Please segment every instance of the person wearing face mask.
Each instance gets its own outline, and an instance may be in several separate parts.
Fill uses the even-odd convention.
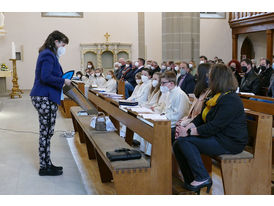
[[[241,65],[239,61],[235,60],[231,60],[228,64],[228,65],[231,69],[238,82],[239,86],[240,85],[242,77],[241,77],[239,73],[241,73]]]
[[[106,92],[115,93],[117,93],[117,82],[113,71],[108,71],[106,77],[105,77],[107,81],[105,83],[102,88],[104,88]]]
[[[126,62],[124,58],[120,58],[119,61],[120,65],[119,63],[120,67],[120,68],[116,77],[117,77],[117,80],[121,80],[120,79],[123,73],[124,69],[126,69]]]
[[[141,79],[142,83],[138,91],[135,95],[134,101],[137,101],[140,106],[146,102],[147,102],[149,93],[150,90],[152,85],[151,84],[151,70],[144,68],[141,73]]]
[[[266,95],[265,88],[268,88],[270,83],[270,79],[273,72],[272,68],[270,66],[270,62],[269,60],[265,58],[261,58],[260,63],[260,72],[258,76],[258,77],[260,81],[260,85],[261,89],[259,93],[259,95],[265,96]]]
[[[117,80],[117,78],[120,68],[120,63],[119,62],[115,62],[114,65],[114,74]]]
[[[190,72],[189,65],[188,63],[183,61],[180,65],[181,69],[180,70],[180,75],[177,82],[178,82],[178,84],[177,86],[181,88],[187,95],[191,93],[193,93],[195,86],[195,82],[194,78],[191,74]]]
[[[162,75],[161,79],[161,83],[160,90],[163,94],[168,93],[166,99],[165,106],[163,110],[163,114],[171,121],[171,137],[175,137],[176,123],[184,116],[186,116],[189,110],[190,106],[189,98],[188,97],[183,90],[182,90],[177,86],[176,85],[176,74],[173,72],[167,71]],[[174,138],[172,138],[171,141],[174,142]]]
[[[143,83],[141,79],[141,72],[137,73],[135,76],[135,80],[137,84],[134,89],[130,97],[126,99],[129,101],[136,101],[137,98],[139,93],[140,88]]]
[[[251,59],[243,59],[241,62],[241,68],[242,70],[245,74],[241,81],[241,82],[239,90],[241,92],[245,92],[250,93],[259,94],[260,88],[260,82],[258,77],[252,68],[252,62],[249,60]]]
[[[82,77],[83,75],[81,71],[77,71],[76,73],[76,77],[73,78],[76,80],[82,81]]]
[[[106,82],[105,78],[103,77],[101,72],[100,68],[97,68],[95,71],[95,78],[94,82],[97,86],[98,88],[102,88],[103,86]]]
[[[157,72],[161,72],[161,69],[156,61],[152,61],[151,65],[152,75]]]
[[[63,72],[62,68],[59,62],[60,57],[65,54],[65,45],[67,45],[69,41],[68,37],[62,33],[58,31],[53,31],[47,38],[46,40],[39,50],[39,54],[36,65],[35,78],[33,87],[30,94],[32,103],[37,111],[38,111],[40,127],[39,148],[40,167],[39,172],[39,176],[55,176],[63,174],[63,168],[60,166],[54,166],[51,161],[50,154],[50,144],[51,138],[54,134],[54,129],[58,107],[61,103],[61,96],[63,85],[71,85],[71,80],[62,78]]]
[[[164,60],[161,65],[161,73],[164,73],[167,69],[167,64]]]
[[[92,61],[88,61],[87,64],[87,69],[91,70],[94,69],[95,69]]]
[[[207,63],[207,57],[203,55],[201,56],[200,57],[200,64],[205,63]]]

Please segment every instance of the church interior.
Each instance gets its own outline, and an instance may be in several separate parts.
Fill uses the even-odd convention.
[[[4,10],[0,16],[0,195],[183,195],[274,195],[274,189],[274,132],[273,127],[274,99],[274,82],[274,12],[113,12],[8,12]],[[176,160],[178,154],[171,140],[173,127],[177,130],[177,123],[172,118],[167,115],[168,107],[155,115],[146,111],[154,111],[155,106],[133,108],[129,103],[138,102],[136,97],[132,98],[135,90],[127,86],[130,81],[126,76],[134,69],[138,70],[143,63],[144,70],[140,70],[142,85],[147,84],[147,73],[153,86],[154,74],[159,74],[160,82],[156,83],[164,96],[164,84],[171,85],[172,80],[164,82],[163,79],[168,79],[171,72],[175,74],[177,87],[181,98],[186,97],[189,107],[183,114],[187,115],[196,95],[194,87],[189,92],[181,87],[186,79],[184,71],[191,73],[197,87],[198,69],[202,63],[214,68],[220,65],[231,70],[233,63],[242,70],[238,74],[241,79],[237,84],[237,96],[244,108],[243,112],[247,117],[248,142],[241,154],[232,154],[212,156],[202,154],[201,158],[210,177],[210,183],[196,190],[187,189],[181,164]],[[61,101],[58,107],[56,122],[50,145],[52,164],[62,165],[62,173],[56,170],[54,174],[41,172],[41,156],[39,134],[41,139],[41,111],[35,108],[33,96],[40,96],[39,89],[33,94],[38,74],[39,59],[43,51],[39,52],[48,35],[57,30],[69,38],[68,44],[62,39],[66,53],[55,57],[60,64],[63,73],[73,70],[74,75],[68,84],[64,79]],[[242,89],[243,78],[247,78],[243,68],[250,63],[250,69],[258,72],[254,75],[259,78],[265,67],[269,74],[263,81],[257,91]],[[106,154],[120,148],[138,151],[139,159],[121,161],[111,161]],[[96,77],[97,70],[105,84],[114,78],[115,90],[105,94],[101,90],[105,87],[89,80]],[[99,111],[106,115],[105,121],[112,123],[113,128],[112,132],[97,130]],[[123,101],[114,98],[127,99],[128,106],[121,106]],[[98,113],[97,120],[91,112],[90,107]],[[158,73],[152,73],[155,67],[159,68]],[[140,95],[149,92],[148,86]],[[139,87],[137,73],[134,79]],[[94,119],[95,129],[90,125]],[[140,149],[144,143],[146,150]],[[167,99],[164,105],[171,104]],[[140,100],[139,105],[147,104]],[[192,134],[193,130],[189,129],[187,133]],[[180,100],[177,106],[184,103]]]

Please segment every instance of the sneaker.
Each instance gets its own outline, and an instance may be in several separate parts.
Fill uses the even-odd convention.
[[[58,170],[51,167],[52,168],[39,169],[39,175],[42,176],[58,176],[63,174],[63,171],[62,170]]]

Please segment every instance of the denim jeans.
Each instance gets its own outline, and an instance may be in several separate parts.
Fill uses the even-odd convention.
[[[126,99],[129,98],[134,89],[134,88],[129,82],[125,82],[125,97]]]
[[[173,146],[173,150],[177,161],[180,167],[182,173],[184,177],[185,182],[189,184],[194,180],[199,181],[204,181],[210,177],[202,161],[200,154],[205,154],[211,156],[215,156],[223,154],[230,154],[230,152],[222,147],[218,142],[215,137],[207,137],[191,136],[189,137],[180,137],[174,142]]]

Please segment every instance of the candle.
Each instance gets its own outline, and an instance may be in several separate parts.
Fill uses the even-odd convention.
[[[12,42],[12,55],[11,59],[16,59],[16,55],[15,44],[16,43]]]

